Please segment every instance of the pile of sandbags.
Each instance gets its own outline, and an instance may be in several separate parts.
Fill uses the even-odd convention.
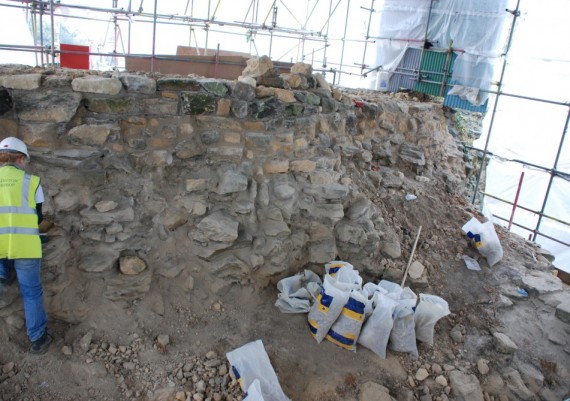
[[[411,289],[386,280],[381,280],[378,284],[370,283],[363,284],[359,273],[349,262],[336,261],[325,264],[325,272],[322,282],[316,274],[308,271],[280,281],[277,285],[281,292],[276,304],[284,313],[308,312],[308,322],[311,333],[318,343],[326,339],[346,349],[355,351],[357,342],[370,349],[384,359],[388,348],[400,352],[406,352],[418,357],[416,340],[433,344],[434,327],[437,321],[450,313],[447,302],[438,296],[420,293],[419,299]],[[292,306],[302,303],[302,308]],[[299,299],[292,294],[303,295]]]

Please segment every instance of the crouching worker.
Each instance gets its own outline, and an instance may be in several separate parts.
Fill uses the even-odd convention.
[[[39,224],[42,219],[42,204],[45,200],[39,177],[26,173],[24,169],[29,159],[27,147],[22,141],[14,137],[7,137],[0,142],[0,298],[12,281],[13,267],[17,277],[23,301],[27,332],[31,345],[29,352],[33,354],[45,353],[53,339],[47,331],[47,318],[43,303],[43,292],[40,273],[42,252],[42,247],[39,234]]]

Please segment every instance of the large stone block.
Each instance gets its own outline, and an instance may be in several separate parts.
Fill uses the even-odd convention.
[[[13,98],[15,106],[15,110],[21,120],[28,122],[69,122],[75,114],[80,104],[82,97],[81,93],[72,93],[53,90],[45,91],[23,92],[16,94]]]
[[[295,161],[291,161],[290,166],[291,171],[296,172],[307,173],[315,171],[316,167],[316,162],[315,162],[311,160],[293,160]]]
[[[157,89],[160,91],[199,91],[202,87],[199,82],[195,79],[186,77],[165,77],[157,79]]]
[[[178,115],[178,103],[176,100],[168,99],[146,99],[142,101],[142,109],[145,114],[154,115]]]
[[[105,143],[110,134],[110,128],[106,126],[96,125],[81,125],[71,129],[68,134],[71,142],[76,144],[91,145],[95,145],[99,146]]]
[[[211,113],[215,111],[216,104],[216,100],[214,96],[206,93],[196,92],[185,92],[181,94],[181,103],[182,113],[190,115],[195,115]]]
[[[263,164],[263,170],[265,174],[272,174],[287,173],[289,170],[289,161],[287,160],[271,160]]]
[[[246,67],[241,74],[244,76],[257,77],[265,75],[273,69],[273,64],[270,58],[264,55],[264,56],[252,58],[246,61]]]
[[[270,148],[272,140],[272,136],[264,133],[254,132],[249,132],[245,134],[246,148],[253,150],[266,150]]]
[[[80,213],[83,218],[84,224],[91,225],[89,224],[98,225],[105,225],[110,224],[114,222],[128,222],[133,221],[135,216],[134,211],[131,207],[127,207],[127,208],[101,213],[96,210],[90,208],[81,210]]]
[[[240,161],[243,156],[243,146],[218,146],[216,147],[208,147],[206,153],[207,157],[212,160],[219,161]]]
[[[7,88],[13,89],[30,90],[38,89],[41,84],[42,74],[17,74],[13,75],[0,76],[0,86]]]
[[[98,94],[117,95],[121,91],[122,87],[122,82],[115,78],[110,78],[95,76],[90,76],[86,77],[74,78],[71,84],[73,90],[77,92],[100,93]]]
[[[111,270],[117,262],[120,256],[120,252],[108,246],[100,245],[101,246],[93,247],[83,246],[79,252],[80,256],[77,266],[78,269],[86,272],[95,273]]]
[[[203,243],[207,243],[212,241],[219,242],[232,242],[236,240],[238,236],[238,229],[239,223],[230,215],[227,212],[219,211],[207,216],[198,223],[195,229],[188,234],[195,240]]]
[[[229,91],[227,86],[222,82],[217,80],[200,80],[199,82],[206,91],[216,96],[222,97],[227,95],[228,91]]]
[[[135,107],[135,103],[133,98],[127,97],[122,97],[118,98],[88,98],[86,101],[86,108],[90,111],[98,113],[123,114],[131,112]]]
[[[202,155],[206,153],[206,148],[195,138],[194,138],[178,143],[175,148],[175,154],[177,158],[184,159],[188,159],[197,156]]]
[[[230,194],[228,193],[240,192],[246,190],[248,185],[248,178],[244,175],[238,172],[230,170],[221,174],[217,190],[216,192],[221,195]]]
[[[125,74],[127,75],[121,75],[120,78],[121,81],[125,87],[129,92],[135,92],[147,94],[154,94],[157,88],[157,84],[155,80],[144,75]]]

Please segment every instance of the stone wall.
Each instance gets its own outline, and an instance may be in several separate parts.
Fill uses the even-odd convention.
[[[464,176],[462,156],[448,131],[441,105],[370,93],[350,93],[331,88],[322,77],[301,66],[285,76],[256,76],[254,80],[234,81],[130,73],[110,74],[87,71],[46,70],[5,66],[0,69],[0,136],[18,136],[30,145],[32,171],[41,176],[46,198],[44,209],[49,240],[43,248],[49,294],[72,292],[70,283],[94,277],[104,282],[104,296],[113,300],[131,300],[144,295],[156,275],[179,279],[186,270],[208,274],[213,280],[262,284],[296,272],[308,264],[321,264],[338,257],[366,267],[379,277],[383,269],[383,260],[402,257],[396,230],[388,225],[373,198],[380,191],[401,191],[404,179],[442,181],[451,190]],[[64,320],[79,320],[81,312],[71,308]]]

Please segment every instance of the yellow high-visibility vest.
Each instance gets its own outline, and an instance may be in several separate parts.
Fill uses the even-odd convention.
[[[35,195],[40,183],[40,177],[28,174],[12,165],[6,165],[0,168],[0,258],[17,259],[42,258],[42,248],[39,235],[38,220],[35,199]]]

